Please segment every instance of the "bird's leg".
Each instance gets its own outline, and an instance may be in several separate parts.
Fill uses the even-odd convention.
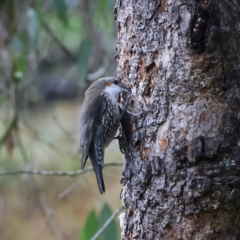
[[[121,109],[122,111],[120,117],[120,121],[125,111],[128,111],[126,109],[128,105],[131,95],[128,95],[126,102],[126,103],[123,109]]]
[[[112,139],[118,139],[119,143],[119,148],[122,154],[125,154],[123,140],[123,136],[121,135],[118,135]]]
[[[125,150],[127,147],[129,140],[130,142],[129,137],[124,136],[125,134],[129,135],[131,131],[130,130],[128,124],[129,126],[129,122],[130,121],[126,120],[126,115],[123,114],[128,113],[129,115],[138,116],[142,113],[136,114],[131,112],[127,110],[127,106],[128,106],[131,95],[128,95],[126,102],[123,108],[121,109],[119,106],[120,112],[121,110],[120,118],[119,120],[121,124],[122,130],[121,134],[117,135],[114,139],[118,139],[119,143],[119,147],[121,152],[124,154],[125,154]],[[128,117],[127,118],[128,120]]]
[[[128,110],[127,111],[127,106],[128,106],[131,95],[130,94],[127,98],[126,103],[123,109],[121,109],[122,111],[120,117],[120,121],[122,117],[124,113],[125,112],[126,112],[131,115],[136,117],[141,115],[141,113],[134,113]]]
[[[141,113],[134,113],[127,110],[125,110],[127,113],[133,116],[137,116],[136,117],[141,115]]]

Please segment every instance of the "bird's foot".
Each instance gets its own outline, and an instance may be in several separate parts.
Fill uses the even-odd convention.
[[[119,148],[122,154],[125,154],[123,142],[121,141],[123,141],[123,137],[121,135],[118,135],[112,139],[118,139],[119,143]]]
[[[133,116],[137,116],[136,117],[141,115],[141,111],[140,113],[135,113],[128,111],[130,110],[125,110],[127,113]]]

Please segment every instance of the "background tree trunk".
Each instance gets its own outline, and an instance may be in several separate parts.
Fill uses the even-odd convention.
[[[132,88],[133,96],[129,107],[135,112],[142,112],[141,117],[131,119],[132,139],[126,149],[125,164],[122,179],[123,188],[121,197],[125,210],[124,227],[122,231],[122,239],[219,239],[240,239],[240,217],[239,213],[240,201],[240,64],[240,3],[236,0],[229,1],[225,0],[208,1],[194,0],[163,0],[159,1],[133,0],[126,1],[116,0],[115,11],[118,30],[118,47],[117,51],[118,67],[118,75],[126,85]]]

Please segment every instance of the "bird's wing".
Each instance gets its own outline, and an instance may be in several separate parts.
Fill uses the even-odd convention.
[[[102,118],[101,120],[102,113],[104,110],[104,102],[101,95],[97,96],[97,97],[93,98],[90,96],[86,96],[86,97],[83,104],[81,118],[81,127],[80,144],[83,149],[82,158],[82,169],[83,169],[88,158],[88,156],[89,150],[93,142],[93,139],[97,131],[98,126],[101,124]]]

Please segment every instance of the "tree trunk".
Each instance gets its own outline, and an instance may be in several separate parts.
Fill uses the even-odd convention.
[[[167,239],[191,239],[216,240],[240,239],[240,66],[240,2],[236,0],[212,0],[207,1],[195,0],[147,0],[117,0],[115,6],[116,19],[118,28],[118,46],[117,53],[119,78],[132,89],[132,97],[128,108],[134,112],[141,112],[141,117],[131,117],[130,125],[132,136],[130,143],[125,149],[125,165],[121,181],[123,185],[121,197],[125,209],[124,226],[122,230],[122,239]]]

